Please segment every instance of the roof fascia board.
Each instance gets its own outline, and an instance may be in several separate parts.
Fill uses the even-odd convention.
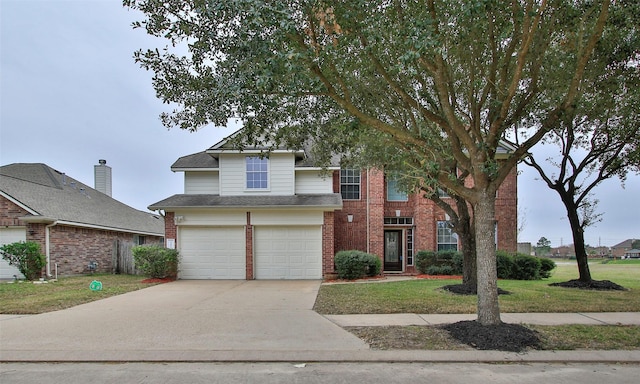
[[[230,154],[259,154],[266,153],[267,155],[272,153],[279,154],[285,153],[286,154],[290,153],[299,154],[304,154],[304,150],[299,150],[301,149],[294,150],[280,149],[270,150],[267,148],[260,149],[256,148],[249,148],[240,150],[236,149],[208,149],[205,153],[212,154],[223,154],[221,153]]]
[[[128,233],[146,235],[158,236],[163,237],[165,233],[158,233],[143,231],[136,231],[128,229],[96,225],[55,219],[42,216],[26,216],[18,218],[19,220],[30,223],[45,223],[49,224],[54,223],[57,225],[64,225],[76,227],[96,229]]]
[[[29,213],[33,215],[40,215],[39,213],[24,204],[18,200],[7,194],[2,191],[0,191],[0,196],[4,197],[21,208],[25,210]]]
[[[207,171],[211,172],[212,171],[217,172],[221,170],[218,168],[183,168],[185,167],[177,168],[173,168],[172,166],[171,171],[176,172],[203,172]]]
[[[196,211],[209,210],[224,210],[235,211],[242,210],[240,211],[255,210],[299,210],[303,209],[306,210],[313,210],[324,211],[342,209],[344,205],[335,205],[285,205],[275,206],[253,205],[222,206],[166,206],[168,207],[160,206],[153,206],[148,208],[155,210],[173,211],[178,210]]]
[[[300,166],[296,166],[295,168],[296,172],[297,170],[306,171],[316,171],[335,170],[339,170],[342,169],[338,166],[332,166],[324,168],[322,167],[312,167]]]

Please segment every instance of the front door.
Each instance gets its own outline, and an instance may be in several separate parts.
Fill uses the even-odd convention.
[[[384,248],[384,271],[402,271],[402,230],[385,230],[384,235],[385,239]]]

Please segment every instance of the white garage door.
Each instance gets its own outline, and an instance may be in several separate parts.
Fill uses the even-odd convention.
[[[256,279],[322,279],[322,231],[320,226],[281,227],[275,226],[273,227],[255,227],[255,234],[254,250]]]
[[[0,231],[0,246],[6,244],[22,241],[26,241],[26,233],[25,228],[2,228]],[[0,279],[13,279],[15,274],[19,278],[24,278],[24,276],[19,272],[17,268],[8,264],[9,263],[0,257]]]
[[[206,227],[198,228],[180,227],[179,232],[180,264],[179,277],[183,279],[246,279],[246,259],[245,232],[243,227]]]

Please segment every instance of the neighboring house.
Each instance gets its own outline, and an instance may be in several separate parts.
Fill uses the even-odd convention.
[[[637,241],[637,239],[628,239],[624,241],[611,247],[611,256],[615,258],[619,258],[625,255],[626,251],[628,251],[633,249],[632,245],[634,241]]]
[[[163,243],[164,225],[162,217],[151,213],[137,210],[110,197],[111,187],[111,169],[103,161],[95,166],[96,184],[103,192],[94,189],[44,164],[18,163],[0,167],[0,245],[20,241],[33,241],[39,243],[47,261],[45,271],[47,276],[75,275],[91,272],[112,272],[118,269],[117,261],[118,247],[128,244]],[[10,278],[19,274],[16,268],[0,258],[0,278]]]
[[[339,250],[357,249],[375,254],[384,259],[384,273],[416,273],[414,256],[417,250],[456,249],[460,246],[456,235],[447,226],[447,215],[430,201],[418,194],[408,196],[396,190],[394,180],[378,170],[340,169],[337,163],[325,170],[316,166],[304,150],[294,151],[279,148],[264,156],[265,147],[254,147],[238,150],[225,139],[205,151],[179,158],[170,169],[175,172],[184,172],[184,192],[151,205],[148,209],[164,211],[166,245],[180,250],[181,259],[178,278],[191,279],[320,279],[335,275],[334,255]],[[497,204],[497,248],[516,252],[516,173],[515,169],[499,189]]]
[[[624,255],[624,258],[640,258],[640,249],[633,249],[626,251]]]

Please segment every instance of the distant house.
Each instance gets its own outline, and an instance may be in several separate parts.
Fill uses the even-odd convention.
[[[176,247],[182,255],[178,278],[191,279],[322,279],[335,274],[334,256],[337,251],[356,249],[377,255],[381,260],[384,273],[417,274],[415,255],[418,250],[458,250],[461,245],[457,236],[448,224],[449,217],[430,200],[419,194],[406,194],[399,190],[393,176],[377,169],[343,169],[336,163],[325,170],[315,163],[308,151],[279,148],[266,155],[262,152],[270,146],[248,146],[239,150],[225,139],[204,151],[179,158],[170,169],[175,172],[184,172],[184,192],[150,205],[149,210],[165,210],[165,233],[167,246]],[[498,192],[496,207],[497,248],[512,252],[516,251],[516,173],[515,169],[507,178]]]
[[[611,255],[615,258],[619,258],[625,255],[626,252],[633,249],[632,244],[635,241],[637,241],[637,239],[628,239],[624,241],[611,247]]]
[[[626,251],[624,255],[624,258],[640,258],[640,249],[633,249]]]
[[[46,256],[46,275],[73,275],[91,272],[113,272],[118,268],[117,261],[118,248],[126,244],[162,243],[164,233],[164,222],[161,216],[137,210],[111,198],[111,169],[102,162],[95,166],[96,185],[103,193],[41,163],[17,163],[0,167],[0,245],[20,241],[33,241],[39,243],[42,251]],[[18,270],[0,258],[0,278],[10,278],[19,274]]]

